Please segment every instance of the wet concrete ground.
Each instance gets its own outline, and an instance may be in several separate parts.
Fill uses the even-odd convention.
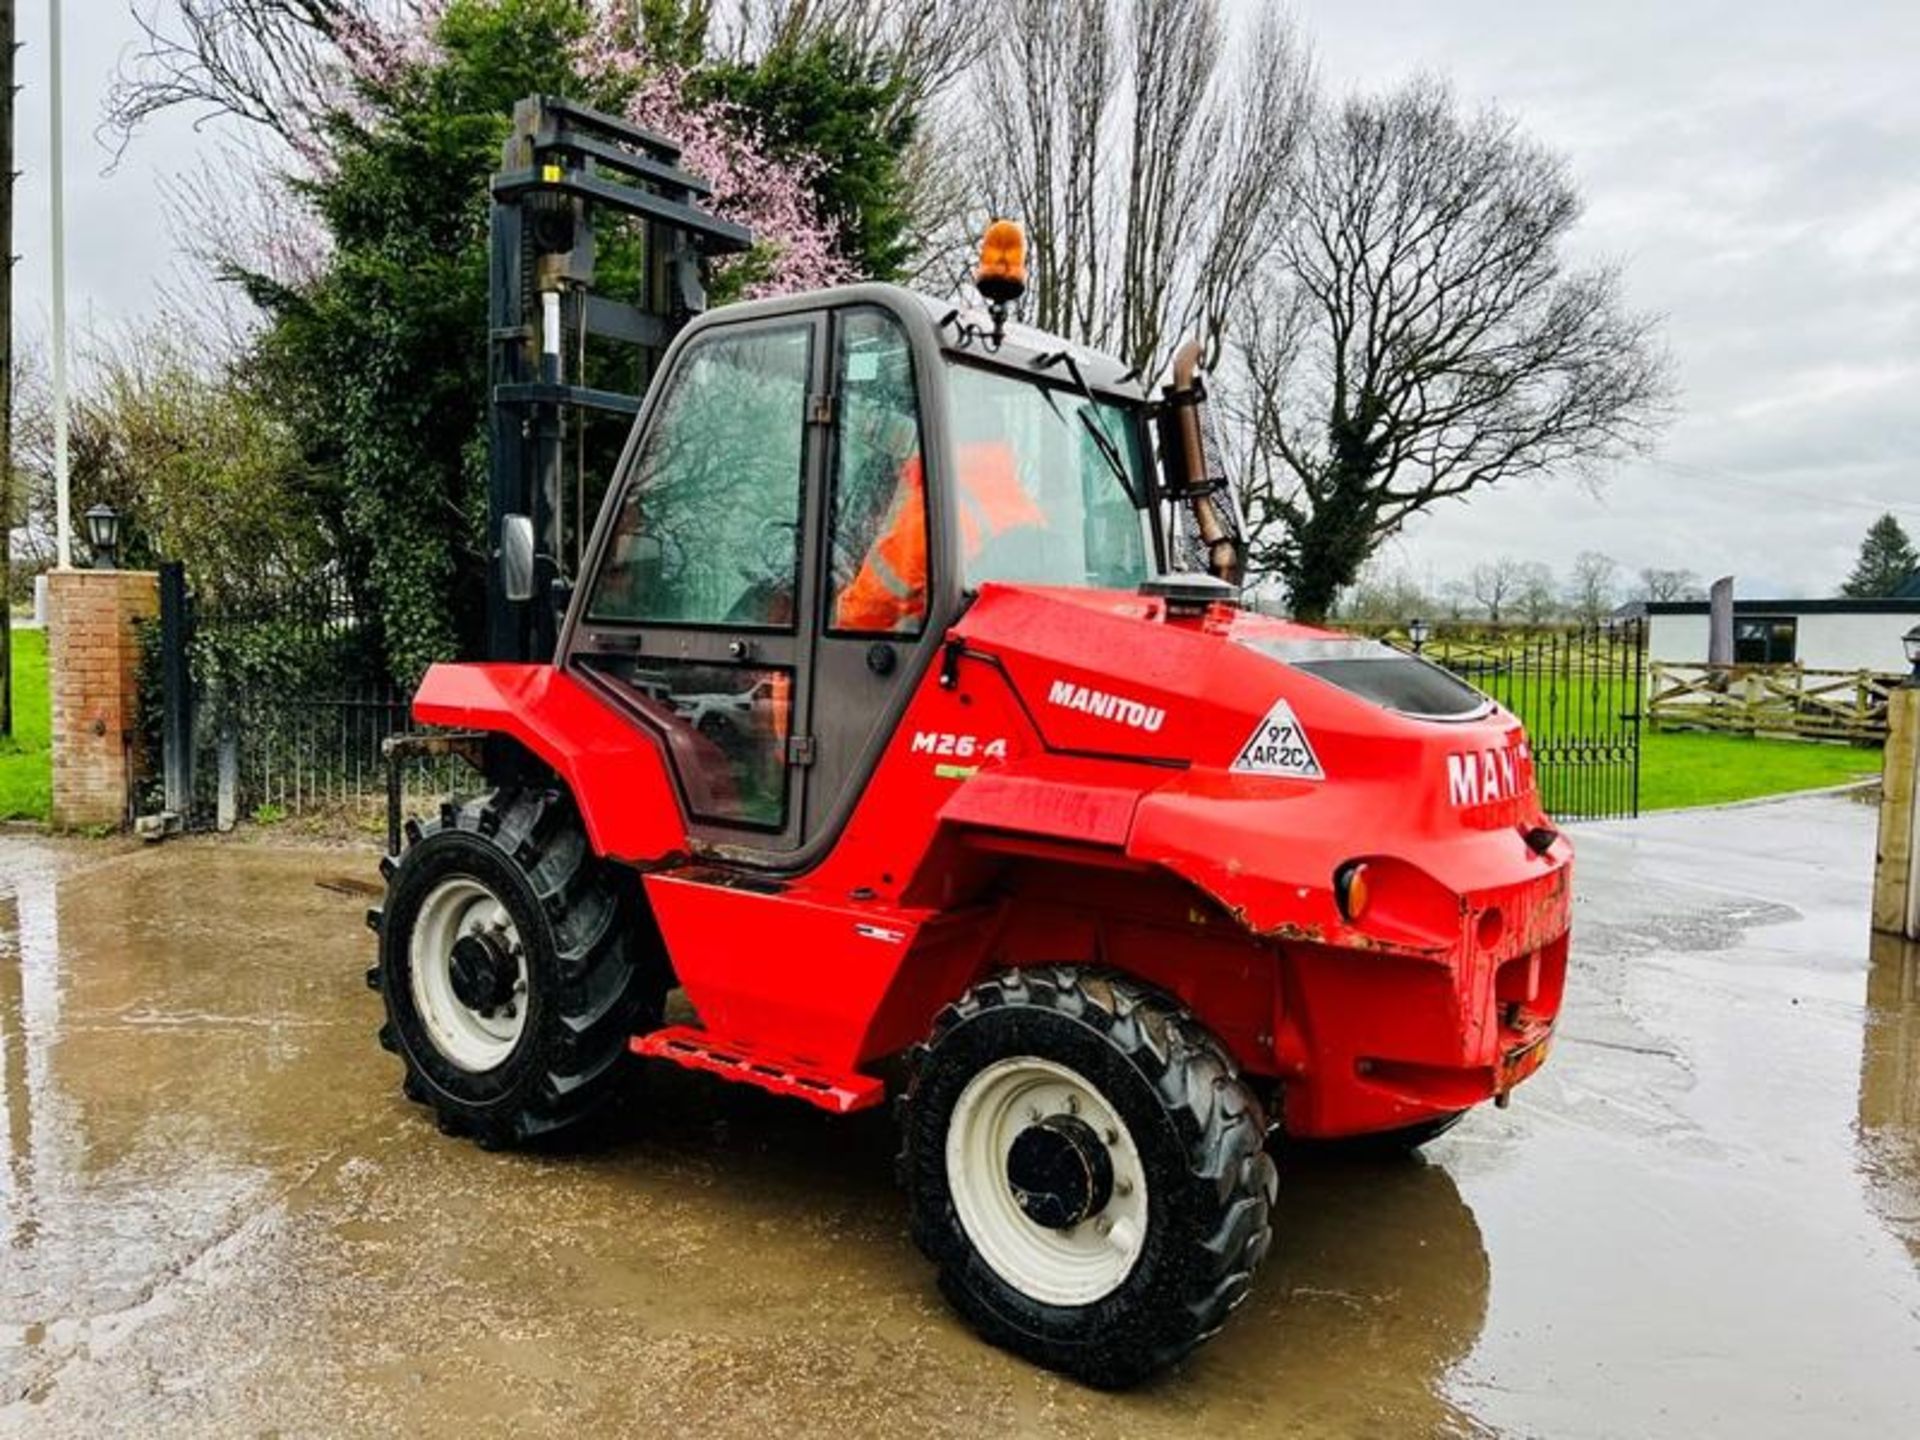
[[[844,1121],[673,1070],[659,1073],[601,1146],[570,1156],[489,1155],[443,1137],[397,1093],[397,1064],[373,1045],[377,1000],[360,983],[371,945],[351,883],[373,873],[366,853],[183,842],[143,851],[0,836],[0,1431],[38,1435],[420,1433],[969,1435],[1628,1435],[1920,1433],[1920,955],[1865,934],[1873,813],[1841,798],[1585,828],[1574,981],[1556,1057],[1507,1112],[1480,1112],[1417,1162],[1376,1166],[1289,1158],[1274,1252],[1251,1299],[1221,1336],[1176,1374],[1128,1396],[1092,1393],[980,1345],[948,1314],[904,1232],[883,1116]]]

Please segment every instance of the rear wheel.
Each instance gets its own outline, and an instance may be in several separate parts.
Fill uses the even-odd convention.
[[[518,1143],[577,1122],[612,1097],[628,1065],[630,1035],[658,1026],[667,986],[666,966],[657,941],[637,911],[633,886],[593,856],[571,801],[557,792],[504,790],[464,805],[446,805],[437,823],[409,827],[410,846],[388,869],[387,903],[368,917],[380,935],[379,961],[366,978],[385,1000],[387,1016],[378,1038],[405,1064],[405,1093],[433,1109],[442,1127],[494,1146]]]
[[[940,1015],[905,1100],[905,1166],[916,1242],[936,1264],[947,1297],[989,1341],[1103,1387],[1130,1384],[1182,1357],[1216,1331],[1245,1295],[1269,1244],[1276,1171],[1263,1148],[1266,1125],[1260,1106],[1221,1047],[1184,1009],[1120,976],[1065,968],[1009,972],[981,983]]]

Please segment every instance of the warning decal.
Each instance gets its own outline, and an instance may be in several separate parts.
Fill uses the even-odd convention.
[[[1235,773],[1270,775],[1317,780],[1324,779],[1324,773],[1307,736],[1286,700],[1282,698],[1276,701],[1245,743],[1230,769]]]

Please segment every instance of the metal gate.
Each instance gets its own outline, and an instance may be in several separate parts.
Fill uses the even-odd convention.
[[[238,819],[273,820],[330,811],[347,823],[374,823],[381,811],[387,781],[381,742],[408,727],[407,697],[387,676],[374,628],[358,610],[342,577],[327,571],[260,588],[241,603],[196,600],[188,594],[180,566],[171,563],[161,569],[160,681],[163,807],[187,828],[229,827]],[[445,787],[431,782],[423,787],[435,794]]]
[[[1645,621],[1629,619],[1578,626],[1500,627],[1481,624],[1435,622],[1417,647],[1402,628],[1381,636],[1446,668],[1514,712],[1527,727],[1543,802],[1549,814],[1565,820],[1631,817],[1639,814],[1641,740],[1645,685]]]

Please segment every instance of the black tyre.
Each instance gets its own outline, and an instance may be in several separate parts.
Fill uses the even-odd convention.
[[[1130,1385],[1186,1355],[1216,1331],[1242,1300],[1270,1242],[1269,1213],[1277,1188],[1261,1106],[1219,1043],[1179,1005],[1123,977],[1091,969],[1051,968],[1003,973],[977,985],[939,1015],[903,1103],[905,1170],[915,1241],[937,1267],[945,1295],[987,1340],[1103,1388]]]
[[[558,791],[503,790],[463,805],[447,804],[437,822],[408,826],[409,844],[399,861],[383,860],[388,882],[385,905],[368,916],[379,937],[379,962],[366,976],[387,1005],[379,1042],[403,1060],[405,1094],[433,1109],[443,1131],[470,1135],[487,1146],[516,1144],[578,1122],[612,1096],[630,1062],[629,1037],[659,1025],[669,977],[657,936],[638,909],[636,886],[593,856],[572,802]]]

